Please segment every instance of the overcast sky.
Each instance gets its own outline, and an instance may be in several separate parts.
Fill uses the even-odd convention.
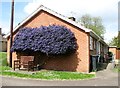
[[[78,20],[82,15],[86,14],[90,14],[92,16],[97,16],[101,17],[103,21],[103,25],[104,25],[106,30],[105,37],[105,41],[108,42],[115,36],[117,36],[118,32],[118,4],[119,0],[15,0],[15,14],[14,23],[14,27],[23,20],[37,8],[42,4],[43,5],[57,12],[66,16],[73,16]],[[10,29],[10,7],[11,3],[9,2],[12,0],[2,0],[2,2],[0,2],[1,9],[0,10],[2,10],[2,15],[0,15],[0,26],[1,26],[3,30],[1,31],[4,33],[8,33]]]

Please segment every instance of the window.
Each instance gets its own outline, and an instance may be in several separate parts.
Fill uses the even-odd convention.
[[[94,49],[96,49],[96,40],[94,38]]]
[[[100,47],[100,52],[103,53],[104,47],[104,46],[101,42]]]
[[[100,42],[98,41],[96,41],[96,53],[99,54],[100,54]]]
[[[90,35],[90,50],[93,50],[93,39]]]

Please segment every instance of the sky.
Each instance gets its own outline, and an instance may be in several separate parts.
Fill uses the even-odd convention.
[[[73,16],[78,20],[82,15],[86,14],[90,14],[91,16],[100,17],[102,18],[103,24],[105,27],[106,32],[104,36],[104,38],[107,43],[115,36],[117,36],[118,32],[118,4],[119,0],[13,0],[15,1],[14,22],[14,27],[19,23],[25,19],[28,16],[41,5],[43,5],[59,13],[68,17]],[[0,5],[0,12],[2,12],[2,14],[0,14],[0,27],[2,27],[2,32],[6,34],[9,33],[10,29],[10,24],[11,0],[1,0]]]

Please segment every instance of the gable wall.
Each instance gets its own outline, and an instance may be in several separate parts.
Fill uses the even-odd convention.
[[[48,69],[61,70],[70,71],[85,72],[89,72],[89,34],[86,33],[76,27],[75,27],[72,25],[52,15],[47,13],[48,12],[41,11],[25,24],[24,23],[23,27],[40,27],[42,25],[47,26],[52,24],[56,24],[63,25],[70,29],[75,35],[75,36],[77,39],[78,49],[76,53],[72,55],[64,57],[51,58],[47,60],[45,65],[42,67]],[[14,52],[13,55],[13,60],[17,58],[17,56]],[[9,58],[9,38],[8,41],[8,57],[6,58]],[[14,35],[15,37],[15,34]]]

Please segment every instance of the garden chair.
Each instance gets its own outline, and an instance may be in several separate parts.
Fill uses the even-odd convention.
[[[26,68],[27,68],[29,72],[30,69],[33,69],[34,72],[34,66],[35,68],[34,61],[34,56],[21,56],[20,59],[16,60],[14,60],[14,71],[15,69],[15,68],[19,68],[19,71],[21,67]]]

